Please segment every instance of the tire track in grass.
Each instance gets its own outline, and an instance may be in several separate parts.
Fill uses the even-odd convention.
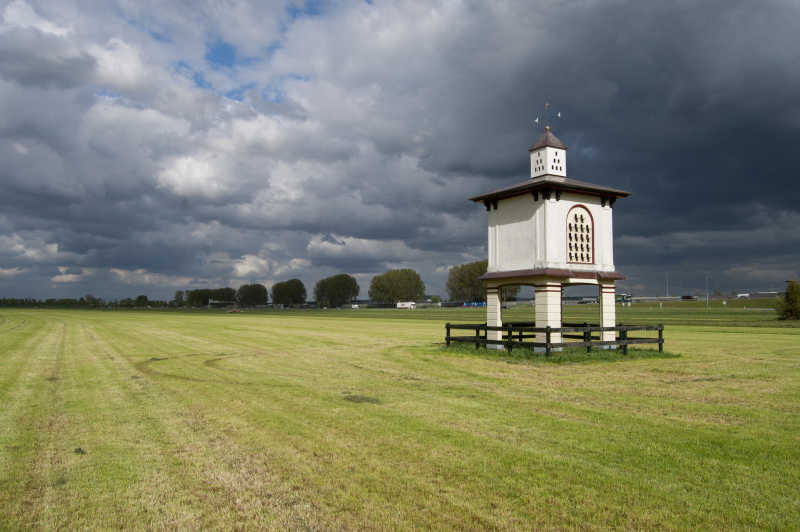
[[[43,334],[32,346],[31,351],[26,353],[29,361],[15,388],[17,393],[8,397],[17,405],[10,419],[15,434],[14,439],[18,448],[8,473],[8,520],[21,528],[35,527],[46,510],[43,504],[43,498],[47,488],[47,475],[50,465],[49,451],[54,434],[59,424],[59,398],[60,375],[66,327],[62,321],[44,323]]]
[[[160,408],[150,410],[167,432],[169,438],[161,450],[182,463],[183,475],[192,481],[183,487],[183,492],[194,501],[193,506],[200,514],[194,524],[204,527],[281,528],[319,528],[323,522],[326,528],[334,528],[333,522],[317,514],[312,497],[300,497],[296,486],[275,475],[270,465],[262,455],[255,454],[244,448],[222,427],[204,414],[209,405],[203,403],[223,393],[230,394],[230,382],[206,380],[189,384],[152,373],[141,379],[134,379],[135,386],[149,387],[158,391]],[[136,334],[140,344],[148,344],[164,353],[186,347],[186,343],[172,333],[169,340],[160,337],[157,330],[146,335]],[[140,364],[125,354],[119,336],[107,332],[103,336],[108,348],[120,354],[119,360],[124,361],[124,372],[130,372]],[[202,357],[180,356],[163,361],[179,365],[173,370],[191,372],[203,368]],[[219,345],[210,345],[207,356],[210,360],[218,351]]]
[[[272,426],[281,425],[284,429],[273,446],[261,452],[272,454],[272,461],[285,472],[282,476],[290,477],[302,485],[314,485],[313,491],[321,490],[318,496],[330,503],[341,496],[339,482],[347,483],[358,479],[360,475],[325,466],[319,468],[318,460],[311,455],[314,448],[314,457],[323,450],[297,440],[297,430],[311,438],[318,435],[320,423],[324,423],[329,439],[323,456],[342,454],[352,460],[352,429],[345,422],[343,426],[331,425],[330,413],[323,410],[306,411],[309,402],[326,400],[324,390],[321,394],[305,390],[309,395],[301,398],[294,395],[280,397],[281,404],[286,410],[285,414],[277,413],[264,406],[270,400],[255,390],[246,390],[237,395],[236,399],[228,400],[233,389],[218,384],[219,393],[212,392],[210,387],[203,387],[203,395],[222,397],[227,404],[236,407],[227,409],[232,413],[226,420],[229,426],[239,434],[235,441],[246,439],[245,434],[256,434],[269,437],[268,429],[263,423],[259,424],[258,419],[269,419]],[[397,516],[391,517],[392,503],[380,496],[370,496],[370,503],[362,502],[356,503],[355,494],[350,492],[350,488],[345,488],[351,503],[336,503],[328,510],[338,513],[337,519],[349,526],[365,526],[363,515],[360,521],[353,520],[353,512],[365,503],[372,507],[371,515],[384,514],[373,522],[374,526],[385,525],[400,526],[404,523],[409,524],[408,518],[397,520]],[[467,520],[475,526],[482,521],[484,529],[488,524],[477,514],[469,512]],[[393,467],[384,468],[380,462],[369,465],[383,471],[387,478],[392,476]],[[459,504],[438,502],[442,503],[442,516],[447,514],[446,507],[452,510]],[[318,481],[318,477],[328,477],[332,473],[339,476],[339,481]],[[253,344],[254,342],[241,342],[237,339],[233,344],[226,343],[228,349],[237,348],[241,344]],[[219,417],[221,405],[214,405],[218,407],[208,411],[209,415]],[[297,411],[310,415],[310,419],[296,419]],[[272,346],[259,342],[254,343],[262,350],[267,350]],[[215,418],[212,422],[218,425],[224,422]],[[296,436],[289,436],[285,431],[291,426],[290,432]],[[337,363],[327,370],[336,370]],[[452,523],[463,522],[460,517]],[[181,392],[186,392],[186,387],[180,387]],[[464,514],[464,509],[459,509],[458,513]],[[341,440],[341,446],[333,442]],[[298,495],[308,490],[299,490]],[[289,359],[279,359],[285,363]],[[413,476],[407,479],[413,482]],[[321,358],[319,353],[314,358]],[[356,504],[353,508],[348,504]],[[356,419],[361,417],[356,413]],[[368,457],[362,457],[361,462]],[[305,351],[306,356],[311,356]]]
[[[8,401],[6,396],[18,380],[27,366],[31,361],[30,352],[47,332],[42,322],[33,323],[26,320],[20,320],[20,323],[13,327],[15,333],[11,335],[4,333],[0,347],[0,404],[4,404]],[[26,329],[19,329],[24,325]]]
[[[69,409],[70,423],[63,436],[69,443],[63,452],[78,444],[87,454],[72,461],[60,473],[65,485],[51,502],[57,508],[61,521],[54,520],[53,525],[62,527],[66,521],[70,528],[90,527],[104,529],[130,527],[187,529],[196,527],[197,509],[186,503],[186,485],[191,483],[191,473],[184,474],[176,458],[165,451],[173,443],[159,418],[154,413],[162,402],[156,392],[131,379],[131,371],[122,357],[95,334],[96,323],[77,323],[76,349],[70,353],[74,382],[66,398],[73,407]]]
[[[49,381],[45,380],[46,368],[41,366],[40,351],[50,345],[54,331],[44,326],[43,321],[29,322],[24,336],[19,336],[10,344],[3,345],[0,352],[3,381],[0,386],[0,431],[0,515],[5,516],[9,524],[13,523],[24,514],[19,509],[25,497],[25,469],[34,461],[40,435],[35,428],[40,411],[40,402]]]

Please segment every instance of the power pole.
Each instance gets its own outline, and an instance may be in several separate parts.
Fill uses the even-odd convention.
[[[706,290],[706,302],[707,312],[709,308],[709,276],[707,275],[705,276]]]

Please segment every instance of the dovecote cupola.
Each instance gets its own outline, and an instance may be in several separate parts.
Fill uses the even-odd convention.
[[[544,134],[529,148],[531,168],[531,178],[534,178],[549,174],[555,176],[566,177],[566,154],[567,146],[550,131],[550,125],[546,126]]]

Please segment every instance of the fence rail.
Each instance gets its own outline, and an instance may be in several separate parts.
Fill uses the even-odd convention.
[[[451,342],[474,343],[477,350],[480,346],[499,345],[511,351],[516,347],[543,349],[549,357],[553,349],[585,347],[588,353],[594,347],[619,346],[626,355],[628,345],[641,344],[658,344],[658,351],[663,352],[664,338],[663,334],[664,328],[663,324],[653,326],[643,325],[619,325],[612,327],[602,327],[598,325],[585,323],[581,324],[565,323],[561,328],[545,327],[536,327],[534,322],[510,322],[501,326],[489,326],[485,324],[455,324],[447,323],[445,341],[448,347]],[[638,331],[657,331],[658,338],[641,337],[635,338],[629,337],[629,333]],[[600,340],[601,336],[591,333],[615,332],[615,340]],[[488,331],[501,332],[501,339],[497,340],[488,339]],[[451,335],[453,331],[465,330],[472,331],[472,335]],[[545,342],[527,341],[525,340],[536,339],[537,333],[545,337]],[[562,342],[552,342],[553,334],[561,334]],[[564,342],[563,339],[580,340],[576,341]]]

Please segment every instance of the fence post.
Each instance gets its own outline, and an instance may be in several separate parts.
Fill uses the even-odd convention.
[[[450,342],[450,337],[451,333],[450,324],[449,321],[446,325],[446,336],[445,341],[446,339],[446,344],[449,348]]]
[[[627,355],[628,351],[627,336],[627,329],[623,327],[621,330],[621,340],[624,342],[622,347],[623,353]]]
[[[475,338],[476,336],[475,344],[475,348],[479,350],[480,342],[480,332],[481,326],[476,326],[475,331]]]
[[[658,350],[660,353],[663,352],[663,342],[664,344],[663,335],[663,328],[664,328],[663,324],[659,324],[658,327]]]
[[[586,352],[589,353],[591,352],[591,332],[589,328],[588,322],[584,322],[584,342],[587,342],[586,348]]]
[[[551,326],[547,325],[549,326],[546,326],[546,356],[550,357],[551,351]]]
[[[508,338],[507,347],[510,353],[513,349],[513,336],[512,325],[507,325],[507,340]]]

